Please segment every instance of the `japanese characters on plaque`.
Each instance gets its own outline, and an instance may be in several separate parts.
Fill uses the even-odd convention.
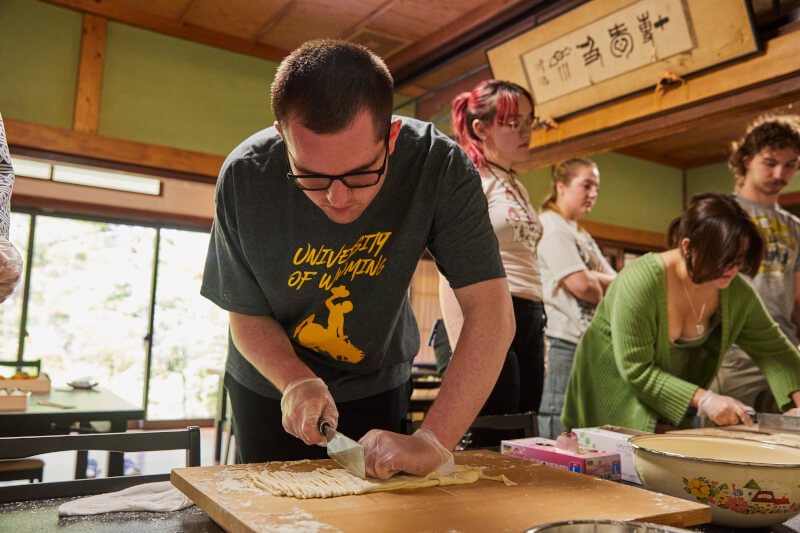
[[[640,0],[618,11],[522,55],[522,62],[536,103],[543,103],[649,64],[661,61],[673,55],[691,50],[695,47],[692,35],[691,22],[683,0]]]

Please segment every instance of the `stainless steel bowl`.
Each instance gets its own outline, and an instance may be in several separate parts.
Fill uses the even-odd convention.
[[[684,529],[673,527],[641,522],[600,520],[573,520],[552,523],[536,526],[525,531],[525,533],[645,533],[681,533],[689,531]]]

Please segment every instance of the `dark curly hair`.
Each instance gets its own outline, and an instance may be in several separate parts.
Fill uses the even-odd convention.
[[[688,249],[684,255],[689,276],[694,283],[702,283],[719,278],[737,262],[740,266],[740,271],[752,277],[758,272],[764,251],[764,244],[760,232],[750,217],[730,195],[704,193],[693,196],[686,210],[670,223],[667,233],[669,248],[680,248],[682,239],[689,238]]]
[[[744,137],[736,142],[732,143],[732,151],[728,163],[729,167],[735,176],[737,189],[742,185],[746,172],[745,159],[751,159],[765,148],[773,150],[779,150],[790,147],[800,155],[800,115],[765,115],[760,117],[749,126]]]

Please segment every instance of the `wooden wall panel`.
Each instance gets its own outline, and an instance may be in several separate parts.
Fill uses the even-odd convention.
[[[419,362],[435,362],[435,355],[432,348],[426,344],[430,337],[433,324],[441,315],[438,296],[438,271],[433,261],[429,259],[422,259],[419,263],[412,279],[410,300],[419,325],[421,345],[420,351],[415,360]]]

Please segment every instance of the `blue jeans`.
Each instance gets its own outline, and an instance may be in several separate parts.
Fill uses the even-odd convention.
[[[578,345],[565,340],[547,336],[549,346],[547,356],[548,361],[547,374],[544,381],[544,387],[539,412],[539,432],[541,437],[552,439],[557,438],[565,429],[560,420],[567,386],[572,368],[575,351]]]

